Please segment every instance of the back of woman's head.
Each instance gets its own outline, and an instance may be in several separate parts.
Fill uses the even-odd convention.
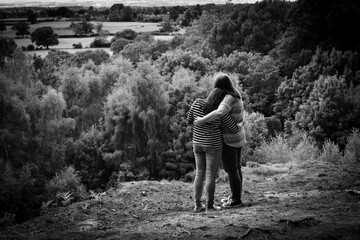
[[[204,109],[204,113],[207,114],[218,108],[222,100],[223,100],[227,93],[223,90],[219,88],[214,88],[207,97],[206,102]]]
[[[219,88],[223,90],[228,94],[232,95],[235,98],[241,98],[240,94],[239,93],[234,87],[228,75],[221,73],[222,74],[218,74],[215,78],[214,84],[214,88]]]

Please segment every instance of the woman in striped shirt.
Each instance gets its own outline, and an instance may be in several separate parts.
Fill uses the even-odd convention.
[[[242,146],[246,143],[245,130],[243,124],[244,105],[240,94],[234,87],[229,77],[225,74],[220,74],[215,77],[214,87],[224,90],[227,94],[217,109],[203,117],[196,119],[195,126],[199,124],[204,125],[217,119],[229,113],[233,120],[237,123],[240,128],[239,132],[235,133],[231,132],[226,129],[223,132],[223,138],[224,140],[222,156],[222,163],[224,170],[228,173],[231,192],[233,194],[228,198],[222,200],[223,204],[223,207],[227,207],[242,206],[242,176],[240,160]]]
[[[222,150],[222,135],[221,124],[227,127],[231,132],[235,133],[238,131],[238,127],[228,113],[222,117],[201,125],[195,125],[193,129],[193,149],[195,157],[196,167],[196,174],[194,184],[194,192],[195,206],[194,211],[196,212],[204,210],[218,210],[221,208],[214,205],[215,181]],[[198,99],[193,103],[187,116],[187,124],[191,126],[196,118],[202,117],[206,114],[216,109],[227,93],[219,88],[215,88],[209,95],[206,100],[202,99]],[[204,186],[204,181],[207,195],[206,198],[206,207],[201,202],[201,198]]]

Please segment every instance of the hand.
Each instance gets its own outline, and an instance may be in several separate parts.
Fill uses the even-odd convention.
[[[195,117],[194,124],[194,125],[198,125],[202,124],[202,117]]]
[[[244,121],[240,121],[242,122],[235,124],[239,127],[237,128],[240,128],[244,126]]]

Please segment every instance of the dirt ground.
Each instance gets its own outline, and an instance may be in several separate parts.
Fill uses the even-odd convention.
[[[49,209],[41,216],[19,225],[10,227],[0,232],[0,239],[108,239],[134,240],[139,239],[224,239],[228,240],[237,239],[323,239],[356,240],[360,239],[360,166],[344,166],[325,163],[308,162],[301,164],[288,164],[266,165],[243,168],[244,181],[243,198],[244,206],[215,212],[193,213],[192,184],[175,181],[170,182],[166,181],[157,182],[153,181],[133,182],[123,183],[119,188],[93,195],[91,199],[73,204],[66,207]],[[224,179],[218,179],[215,197],[218,204],[220,199],[230,194],[228,184]]]

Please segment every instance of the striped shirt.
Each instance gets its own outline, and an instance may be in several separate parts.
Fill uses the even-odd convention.
[[[235,133],[238,131],[238,128],[234,121],[229,114],[225,114],[221,119],[217,119],[208,123],[199,125],[194,125],[193,134],[193,144],[202,145],[200,146],[210,147],[218,149],[222,148],[222,133],[221,126],[222,124],[232,132]],[[204,114],[205,101],[202,99],[197,99],[192,105],[189,112],[187,116],[187,125],[192,125],[196,117],[202,117],[206,114]]]
[[[232,118],[236,123],[241,123],[239,122],[243,121],[244,106],[242,99],[234,98],[234,97],[230,95],[226,95],[220,105],[224,105],[225,107],[229,109],[229,113]],[[230,146],[235,147],[242,147],[246,142],[245,130],[243,126],[242,126],[237,133],[233,133],[233,132],[224,127],[223,132],[224,143]]]

